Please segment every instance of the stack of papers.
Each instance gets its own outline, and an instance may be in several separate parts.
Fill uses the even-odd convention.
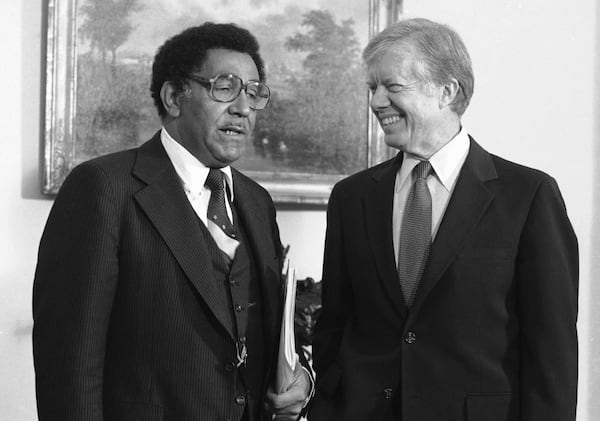
[[[294,320],[296,296],[296,283],[295,269],[290,263],[289,259],[286,259],[283,270],[284,278],[284,295],[285,299],[282,320],[277,369],[277,373],[275,382],[276,392],[281,393],[285,392],[290,386],[292,382],[294,374],[294,370],[298,362],[298,356],[296,352],[294,325]]]

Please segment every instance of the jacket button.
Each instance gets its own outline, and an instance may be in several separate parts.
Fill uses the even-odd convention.
[[[246,338],[245,336],[240,336],[238,339],[241,344],[245,344],[247,339]]]
[[[241,395],[240,395],[235,398],[235,400],[236,404],[241,405],[245,405],[246,401],[246,400],[245,396]]]
[[[417,341],[415,340],[417,339],[415,333],[413,332],[408,332],[405,337],[404,340],[407,344],[412,344]]]
[[[244,308],[240,305],[235,305],[235,307],[234,307],[236,312],[241,312],[243,309]]]
[[[389,388],[385,388],[383,392],[385,400],[386,399],[391,399],[393,395],[393,389]]]
[[[226,372],[232,372],[235,368],[235,364],[231,362],[227,362],[224,367]]]

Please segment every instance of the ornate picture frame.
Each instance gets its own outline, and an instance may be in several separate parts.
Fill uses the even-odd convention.
[[[49,0],[47,9],[45,126],[44,130],[42,192],[49,195],[56,194],[66,176],[74,166],[90,158],[141,144],[161,127],[149,94],[151,64],[154,52],[166,39],[187,27],[208,20],[236,23],[250,30],[258,38],[272,92],[272,102],[266,110],[258,112],[252,144],[246,145],[245,156],[233,165],[264,186],[278,203],[326,204],[334,183],[348,175],[387,159],[392,155],[383,142],[381,132],[368,109],[368,94],[359,56],[369,37],[400,16],[402,0],[355,0],[351,1],[289,0],[214,0],[211,8],[203,1],[193,10],[174,7],[170,0]],[[239,13],[241,7],[248,7],[251,12]],[[331,38],[323,37],[324,33],[335,34]],[[327,3],[327,9],[318,6]]]

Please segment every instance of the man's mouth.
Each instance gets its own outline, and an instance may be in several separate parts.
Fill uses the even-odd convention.
[[[247,131],[244,127],[235,125],[229,125],[220,128],[220,131],[224,132],[227,135],[232,135],[230,136],[237,135],[245,135]]]
[[[381,119],[381,123],[383,127],[396,123],[400,121],[401,121],[401,117],[397,115],[393,115],[395,116],[390,116],[382,118]]]

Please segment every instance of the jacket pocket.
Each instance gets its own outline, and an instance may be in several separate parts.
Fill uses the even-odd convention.
[[[518,419],[518,404],[511,393],[489,393],[487,394],[469,394],[466,398],[467,421],[512,421]]]

